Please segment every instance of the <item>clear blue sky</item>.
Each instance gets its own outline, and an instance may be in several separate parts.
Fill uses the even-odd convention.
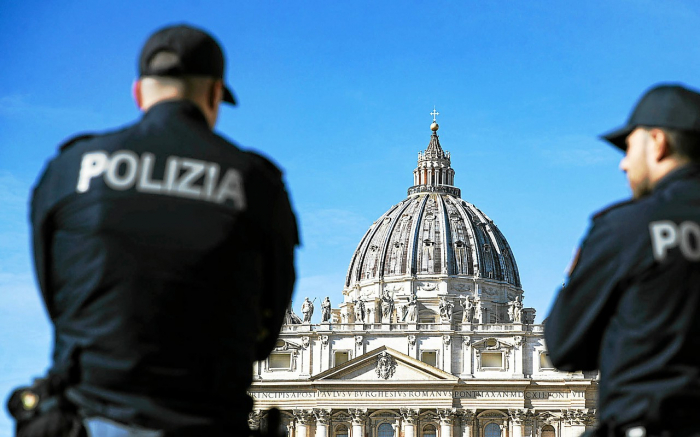
[[[284,170],[300,223],[304,247],[298,251],[298,282],[294,306],[298,313],[302,298],[330,296],[334,306],[340,301],[344,277],[356,244],[373,221],[407,194],[418,151],[428,146],[433,105],[439,110],[440,141],[450,153],[462,196],[492,218],[510,242],[517,259],[528,306],[536,307],[538,322],[544,318],[571,255],[586,230],[590,213],[630,195],[624,177],[617,168],[621,155],[596,136],[623,123],[636,99],[648,86],[661,81],[677,81],[700,87],[700,4],[694,0],[546,1],[467,0],[450,2],[386,1],[132,1],[108,2],[24,0],[3,2],[0,12],[0,199],[0,394],[3,402],[10,388],[45,372],[52,334],[39,298],[30,263],[27,200],[36,176],[61,141],[78,132],[98,132],[134,121],[140,116],[130,97],[137,54],[147,35],[159,26],[183,21],[207,28],[222,42],[228,59],[227,77],[241,104],[236,108],[223,107],[217,130],[247,148],[257,149],[272,157]],[[2,410],[0,436],[10,435],[10,423]]]

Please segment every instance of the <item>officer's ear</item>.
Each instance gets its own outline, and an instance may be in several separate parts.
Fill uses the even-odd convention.
[[[132,95],[137,106],[140,110],[143,110],[143,103],[141,88],[141,81],[142,80],[138,79],[133,82],[132,89]]]
[[[218,106],[223,100],[223,80],[215,80],[209,88],[208,99],[207,103],[209,107],[213,109],[218,107]]]
[[[671,147],[670,147],[668,135],[662,130],[657,128],[653,128],[648,131],[649,137],[650,135],[652,141],[651,156],[654,161],[659,162],[665,158],[669,157],[672,153]]]

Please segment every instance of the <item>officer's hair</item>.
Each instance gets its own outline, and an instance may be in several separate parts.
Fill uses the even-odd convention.
[[[196,98],[207,92],[210,85],[215,79],[211,77],[199,76],[148,76],[154,79],[161,85],[176,88],[181,97],[191,99]],[[150,71],[163,71],[176,66],[179,61],[178,55],[170,51],[160,51],[149,60],[148,65]]]
[[[667,137],[668,142],[672,151],[679,156],[686,158],[695,163],[700,163],[700,133],[696,132],[684,131],[665,128],[661,128]]]

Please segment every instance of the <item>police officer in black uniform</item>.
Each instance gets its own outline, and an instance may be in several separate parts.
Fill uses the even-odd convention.
[[[561,370],[600,370],[598,417],[600,435],[655,436],[679,436],[700,435],[700,332],[700,93],[677,84],[662,84],[651,89],[641,98],[625,126],[602,137],[626,153],[620,164],[628,179],[633,195],[631,200],[613,206],[597,214],[572,266],[567,283],[559,292],[545,326],[545,337],[552,363]]]
[[[60,394],[84,416],[89,435],[184,435],[190,436],[248,435],[247,416],[253,405],[246,391],[252,380],[252,361],[266,358],[273,347],[292,293],[295,276],[292,256],[298,241],[296,224],[279,170],[264,157],[240,149],[212,131],[221,101],[235,104],[233,93],[224,84],[224,58],[218,43],[204,31],[183,25],[164,28],[152,35],[143,48],[139,62],[139,78],[133,87],[136,101],[145,114],[138,123],[107,134],[78,136],[63,145],[57,157],[49,162],[33,193],[31,216],[36,270],[46,308],[56,330],[50,381],[59,380]]]

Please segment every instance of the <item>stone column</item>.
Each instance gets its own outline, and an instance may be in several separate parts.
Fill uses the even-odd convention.
[[[534,437],[534,431],[535,415],[533,410],[529,410],[528,414],[523,421],[523,437]]]
[[[586,429],[586,423],[589,419],[587,409],[570,409],[562,412],[562,423],[568,425],[568,435],[572,437],[577,437],[584,433]]]
[[[594,409],[587,409],[587,412],[585,413],[584,422],[585,427],[586,431],[590,430],[596,427],[597,425],[596,410]]]
[[[415,351],[416,351],[416,336],[410,333],[407,337],[408,350],[406,355],[417,359]]]
[[[363,335],[356,335],[354,336],[355,344],[355,353],[354,357],[358,357],[364,354],[364,339]]]
[[[249,413],[248,422],[249,428],[254,431],[259,430],[261,424],[262,414],[261,410],[254,410]]]
[[[509,409],[508,413],[511,420],[513,432],[513,437],[531,437],[535,415],[531,409]]]
[[[316,437],[328,437],[328,426],[330,418],[330,410],[326,409],[314,409],[313,411],[316,421]]]
[[[453,426],[456,409],[452,408],[446,408],[444,409],[438,409],[438,414],[440,422],[441,431],[440,432],[440,437],[453,437]]]
[[[548,411],[544,411],[539,413],[534,417],[535,421],[533,428],[533,437],[537,437],[541,436],[541,432],[543,427],[547,425],[551,425],[555,428],[557,436],[562,437],[560,434],[561,427],[558,424],[557,416],[555,416],[552,412]]]
[[[509,409],[508,413],[510,418],[512,433],[511,437],[523,437],[522,428],[522,420],[524,415],[523,410],[519,409]]]
[[[400,412],[404,422],[404,437],[416,437],[415,426],[415,422],[418,416],[418,410],[414,409],[407,408],[401,407]]]
[[[575,437],[575,435],[571,433],[571,429],[572,419],[571,410],[567,409],[566,410],[562,410],[560,418],[561,433],[560,436],[563,437]]]
[[[513,373],[515,378],[524,378],[523,369],[523,350],[525,346],[525,338],[522,336],[515,336],[514,339],[515,347],[513,351],[513,356],[514,362]]]
[[[294,410],[293,414],[296,420],[296,437],[309,437],[308,429],[311,424],[313,417],[312,412],[308,410]]]
[[[351,416],[352,424],[352,433],[351,437],[364,437],[364,432],[367,409],[354,409],[350,408],[349,412]]]
[[[319,339],[321,343],[320,351],[319,352],[320,358],[319,363],[320,367],[319,371],[323,371],[327,370],[331,367],[332,363],[332,352],[329,343],[330,338],[329,335],[319,335]]]
[[[452,373],[452,354],[451,347],[452,339],[451,335],[442,335],[443,345],[442,361],[443,361],[441,370],[442,370],[448,373]]]
[[[472,362],[471,343],[471,336],[462,336],[463,356],[462,360],[463,366],[462,373],[468,376],[473,376]]]
[[[473,426],[474,428],[474,422],[476,415],[474,410],[465,409],[460,411],[459,414],[461,421],[461,437],[474,437]]]
[[[301,368],[300,377],[307,377],[312,374],[311,363],[311,352],[310,341],[311,341],[309,336],[301,336],[302,346],[302,350],[300,351],[301,359]]]

